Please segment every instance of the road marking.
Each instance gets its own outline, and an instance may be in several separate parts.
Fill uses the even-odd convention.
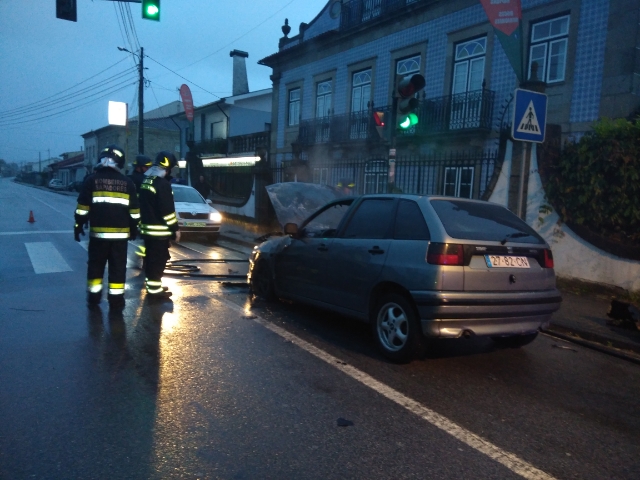
[[[25,243],[25,246],[29,255],[33,267],[36,274],[65,272],[72,270],[51,242],[34,242],[32,243]]]
[[[55,211],[65,217],[71,219],[75,219],[74,215],[69,215],[69,212],[63,212],[55,208],[46,202],[36,197],[32,197],[33,199],[38,201],[42,203],[51,209]],[[75,211],[75,207],[74,210],[72,211]]]
[[[472,448],[484,454],[525,479],[546,480],[553,480],[554,477],[542,471],[515,455],[502,449],[423,405],[373,378],[369,375],[348,364],[282,328],[267,321],[256,315],[252,320],[322,360],[328,364],[408,410]],[[246,310],[224,299],[217,300],[248,318]],[[252,312],[249,316],[253,317],[256,313]]]
[[[0,232],[0,236],[7,235],[12,235],[33,234],[72,234],[74,230],[65,230],[47,231],[31,230],[29,231],[6,232]]]

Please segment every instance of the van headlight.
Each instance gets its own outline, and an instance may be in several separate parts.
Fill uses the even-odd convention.
[[[222,219],[222,217],[220,213],[218,212],[212,212],[214,213],[210,213],[209,217],[211,221],[212,221],[216,223],[220,223]]]

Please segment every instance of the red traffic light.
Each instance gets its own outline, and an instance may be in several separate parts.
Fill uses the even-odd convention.
[[[417,92],[421,90],[425,87],[426,83],[425,79],[422,75],[418,74],[413,74],[415,75],[405,77],[399,82],[397,90],[400,97],[403,98],[407,98],[413,96]]]

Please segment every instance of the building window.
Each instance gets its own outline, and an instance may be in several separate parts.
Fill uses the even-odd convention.
[[[388,180],[388,163],[384,161],[371,161],[366,164],[364,175],[364,194],[371,194],[386,193],[386,189]]]
[[[326,185],[328,184],[328,168],[314,168],[313,171],[313,183],[317,184]]]
[[[332,88],[331,81],[324,81],[317,84],[316,99],[316,117],[320,118],[329,116],[330,112],[332,96]]]
[[[396,66],[396,75],[407,75],[417,73],[419,73],[420,69],[420,63],[421,59],[420,54],[406,59],[398,60]]]
[[[564,81],[565,75],[566,59],[568,39],[569,23],[569,16],[561,17],[537,23],[532,26],[529,56],[528,78],[531,78],[533,62],[537,63],[537,79],[549,83]]]
[[[379,16],[381,12],[381,8],[382,0],[363,0],[363,6],[362,21],[366,21]]]
[[[366,110],[370,101],[371,89],[371,76],[372,72],[370,68],[366,70],[354,73],[352,79],[352,105],[351,112],[361,112]]]
[[[296,88],[289,91],[289,112],[288,125],[291,126],[298,125],[300,118],[300,88]]]
[[[443,195],[466,198],[472,198],[472,194],[474,171],[474,167],[446,167],[445,169],[444,190]]]

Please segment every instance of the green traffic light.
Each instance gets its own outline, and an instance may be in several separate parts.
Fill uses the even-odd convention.
[[[152,20],[159,21],[160,17],[160,0],[142,0],[142,18]]]
[[[403,117],[399,123],[399,127],[403,129],[407,129],[419,123],[419,120],[417,115],[413,113],[408,113],[404,118]]]

